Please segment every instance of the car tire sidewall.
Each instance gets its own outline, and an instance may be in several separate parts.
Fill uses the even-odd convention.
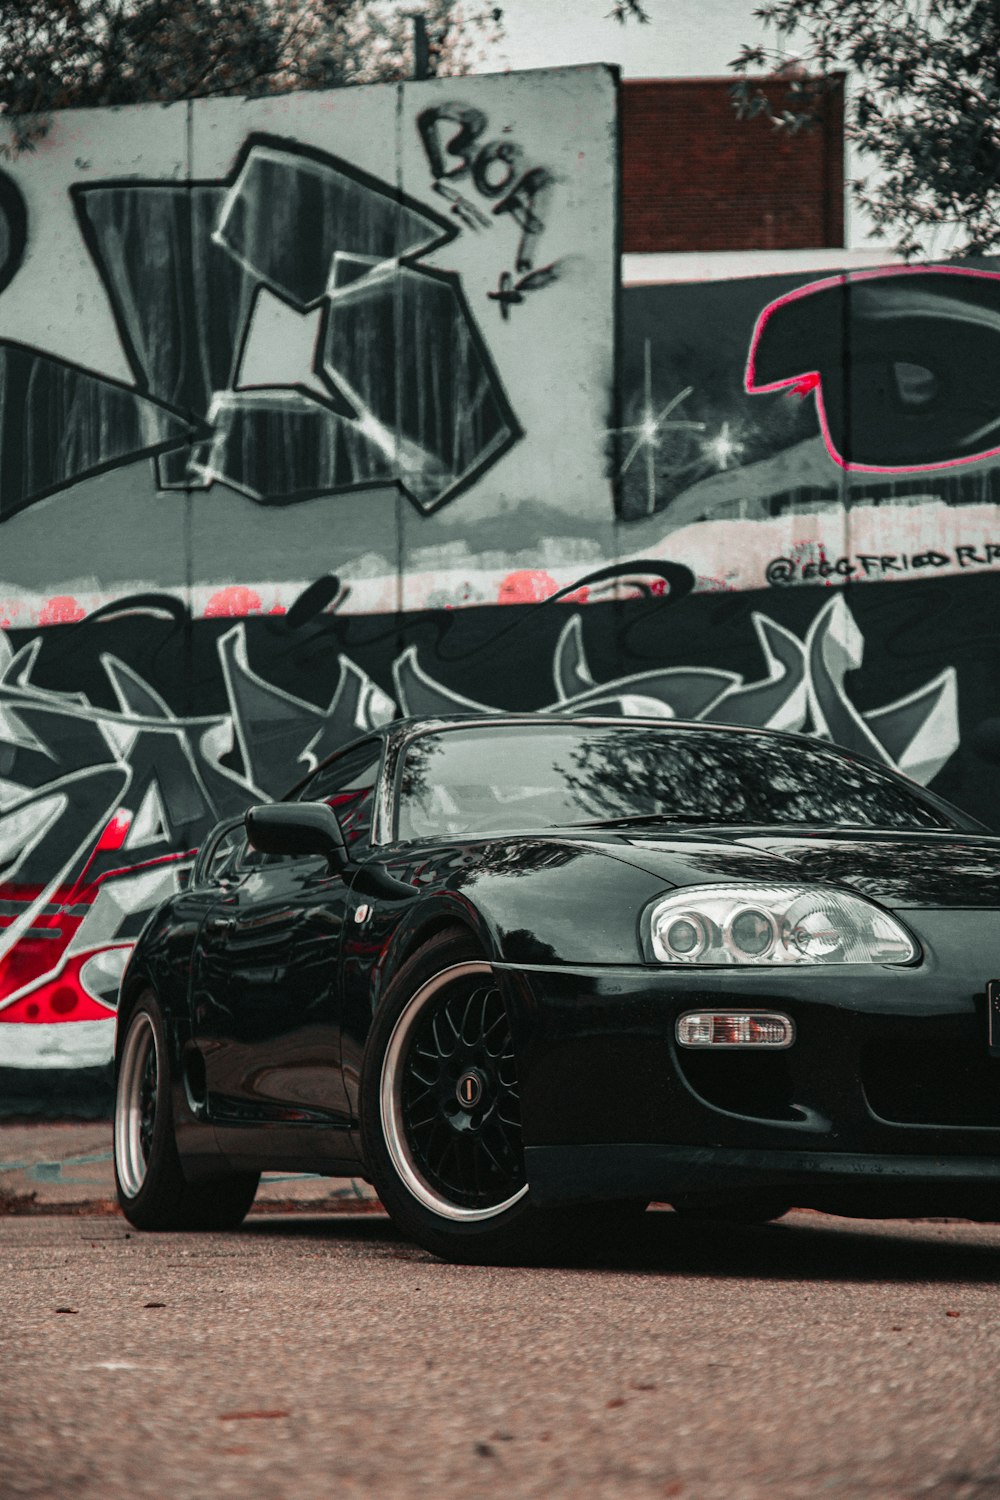
[[[116,1069],[114,1160],[116,1186],[120,1205],[127,1218],[138,1227],[157,1227],[164,1213],[182,1199],[186,1186],[177,1150],[174,1128],[172,1097],[172,1076],[165,1025],[160,1008],[152,994],[147,992],[137,1003],[129,1017],[121,1058],[127,1057],[130,1040],[136,1027],[149,1023],[156,1055],[157,1072],[153,1128],[143,1181],[136,1194],[129,1194],[122,1182],[119,1159],[119,1119],[121,1080],[121,1062]]]

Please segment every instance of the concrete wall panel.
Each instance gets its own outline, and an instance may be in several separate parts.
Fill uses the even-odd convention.
[[[486,604],[508,599],[526,586],[520,574],[578,572],[581,560],[610,555],[614,512],[606,433],[613,419],[617,261],[615,84],[610,74],[566,70],[489,80],[444,80],[403,89],[401,156],[403,189],[422,201],[443,206],[459,233],[428,258],[428,265],[459,279],[506,404],[508,437],[501,456],[479,483],[429,517],[404,510],[403,606]]]

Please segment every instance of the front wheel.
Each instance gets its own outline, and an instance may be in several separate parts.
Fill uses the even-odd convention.
[[[454,931],[438,935],[410,958],[393,981],[371,1028],[362,1075],[362,1127],[366,1158],[383,1204],[402,1230],[437,1255],[456,1260],[507,1258],[525,1249],[531,1223],[521,1137],[518,1079],[509,1017],[491,969],[469,935]]]
[[[118,1202],[126,1218],[137,1228],[147,1230],[198,1230],[235,1228],[245,1216],[256,1192],[260,1174],[229,1173],[197,1185],[186,1180],[176,1146],[171,1097],[172,1089],[171,1064],[162,1014],[154,996],[148,992],[139,1000],[129,1019],[117,1069],[113,1145]]]
[[[571,1227],[577,1232],[591,1211],[538,1210],[529,1203],[522,1138],[518,1066],[511,1020],[492,970],[469,933],[454,929],[436,935],[405,963],[390,985],[372,1024],[361,1074],[361,1122],[365,1159],[382,1202],[399,1229],[433,1253],[447,1260],[480,1263],[532,1260],[559,1249]]]

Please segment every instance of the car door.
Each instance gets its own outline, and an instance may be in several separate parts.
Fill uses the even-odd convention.
[[[262,1125],[347,1127],[350,1117],[341,1074],[337,970],[348,891],[342,876],[321,856],[263,856],[246,846],[232,868],[222,875],[219,896],[203,924],[192,994],[195,1032],[204,1058],[209,1110],[224,1148],[239,1156],[241,1142],[222,1133]],[[367,840],[382,743],[369,740],[324,765],[300,790],[296,800],[327,800],[338,811],[349,846]]]

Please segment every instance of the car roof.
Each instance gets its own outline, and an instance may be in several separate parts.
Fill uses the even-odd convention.
[[[811,735],[719,721],[689,720],[656,716],[623,716],[567,714],[550,711],[488,712],[401,716],[357,736],[327,756],[321,764],[325,765],[356,745],[375,738],[392,739],[397,750],[423,734],[460,728],[481,729],[488,727],[540,725],[561,727],[580,726],[611,728],[627,730],[639,727],[667,730],[696,731],[765,738],[797,743],[814,748],[823,748],[883,771],[895,770],[867,754]]]
[[[818,743],[814,736],[718,721],[689,720],[659,716],[569,714],[550,711],[494,712],[399,717],[381,726],[381,732],[408,739],[423,733],[462,727],[474,728],[509,725],[587,726],[626,729],[637,727],[704,731],[751,735],[795,741],[814,746]],[[819,742],[849,754],[855,753],[828,742]]]

